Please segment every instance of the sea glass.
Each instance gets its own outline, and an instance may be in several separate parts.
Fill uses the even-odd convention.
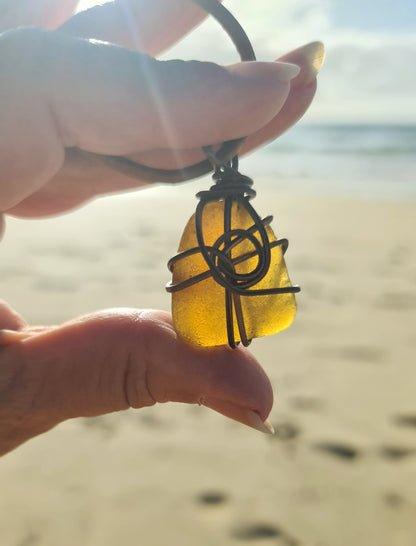
[[[226,315],[226,289],[214,280],[211,276],[175,292],[172,295],[172,312],[175,329],[180,337],[190,343],[201,346],[215,346],[228,343]],[[248,339],[274,334],[288,327],[292,322],[296,313],[296,301],[293,293],[260,295],[240,295],[243,318]],[[291,286],[281,246],[277,245],[271,248],[271,262],[268,271],[258,283],[247,289],[247,294],[251,290],[278,288]],[[224,232],[224,200],[205,203],[202,214],[202,230],[205,246],[213,246],[215,242]],[[209,270],[208,265],[199,251],[174,262],[172,284],[175,285]],[[247,229],[253,226],[253,219],[243,204],[237,201],[233,203],[231,210],[231,229]],[[181,252],[198,247],[198,243],[195,228],[195,215],[193,215],[186,226],[177,252]],[[245,238],[231,249],[231,258],[235,261],[240,256],[250,254],[255,250],[254,245],[249,239]],[[259,264],[256,255],[235,264],[236,273],[249,273]],[[233,310],[234,334],[236,343],[240,340],[236,316]],[[276,237],[270,226],[266,225],[265,229],[270,242],[276,241]],[[261,242],[259,232],[255,231],[254,236]]]

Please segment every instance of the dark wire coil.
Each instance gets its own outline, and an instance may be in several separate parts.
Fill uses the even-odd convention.
[[[169,283],[166,288],[168,292],[176,292],[211,277],[225,289],[225,299],[228,340],[230,346],[234,348],[239,344],[235,342],[233,314],[233,307],[236,316],[241,342],[246,346],[252,341],[247,338],[240,296],[257,296],[299,292],[300,288],[296,286],[262,289],[251,288],[262,280],[269,271],[271,259],[271,249],[280,245],[283,255],[288,247],[288,239],[282,239],[270,242],[265,228],[274,219],[271,215],[262,220],[248,201],[255,196],[255,191],[251,188],[252,180],[238,172],[231,164],[217,167],[213,177],[218,182],[207,191],[201,191],[196,195],[200,199],[195,214],[195,227],[198,246],[179,253],[169,260],[168,267],[172,273],[176,262],[198,253],[202,255],[208,267],[206,271],[176,284]],[[205,245],[202,223],[204,206],[211,201],[224,201],[224,231],[212,245]],[[247,229],[231,229],[231,217],[233,203],[237,203],[246,209],[254,223]],[[233,258],[230,251],[245,240],[249,240],[255,250]],[[247,273],[238,273],[235,266],[254,257],[259,258],[256,267]],[[237,158],[233,158],[233,164],[237,164]]]

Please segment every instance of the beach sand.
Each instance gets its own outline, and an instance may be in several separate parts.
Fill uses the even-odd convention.
[[[413,546],[416,542],[416,246],[415,229],[416,203],[340,199],[266,190],[255,184],[259,194],[254,203],[260,215],[275,214],[273,226],[278,236],[290,238],[287,262],[292,281],[303,288],[298,297],[298,315],[292,327],[276,336],[255,340],[251,348],[271,378],[277,398],[270,418],[278,433],[274,436],[263,435],[203,408],[170,404],[94,418],[68,421],[0,459],[0,545],[5,546],[219,546],[247,544],[262,546]],[[163,287],[170,278],[165,263],[176,250],[181,232],[196,204],[194,192],[207,186],[204,180],[179,187],[147,190],[118,198],[105,198],[63,217],[39,221],[9,220],[5,238],[0,248],[0,294],[32,323],[57,323],[87,312],[115,306],[169,308],[170,300]]]

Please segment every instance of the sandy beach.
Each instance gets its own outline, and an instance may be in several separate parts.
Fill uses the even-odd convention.
[[[270,418],[278,433],[267,437],[203,408],[171,404],[90,419],[70,420],[0,459],[0,545],[5,546],[234,546],[246,544],[262,546],[414,546],[416,539],[416,333],[416,273],[415,202],[361,200],[299,195],[256,185],[258,196],[253,203],[261,215],[274,214],[273,230],[290,241],[287,262],[292,281],[301,285],[296,322],[285,332],[253,341],[252,350],[270,376],[277,398]],[[0,250],[0,294],[32,324],[57,324],[80,314],[110,307],[149,307],[169,309],[170,299],[163,287],[170,278],[165,263],[175,253],[181,232],[196,204],[194,194],[208,185],[201,180],[175,188],[155,188],[116,198],[104,198],[63,217],[29,222],[10,219]]]

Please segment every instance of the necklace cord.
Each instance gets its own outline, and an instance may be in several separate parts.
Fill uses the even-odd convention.
[[[159,169],[140,164],[122,156],[114,156],[98,154],[82,151],[82,155],[92,158],[98,162],[112,169],[130,177],[149,182],[177,182],[184,181],[199,177],[213,170],[212,160],[208,158],[202,161],[180,169]],[[230,37],[239,54],[241,61],[255,61],[256,57],[251,44],[244,30],[232,14],[217,0],[189,0],[199,6],[217,20]],[[216,160],[220,163],[225,163],[233,158],[244,141],[245,137],[227,141],[222,144],[215,154]]]

